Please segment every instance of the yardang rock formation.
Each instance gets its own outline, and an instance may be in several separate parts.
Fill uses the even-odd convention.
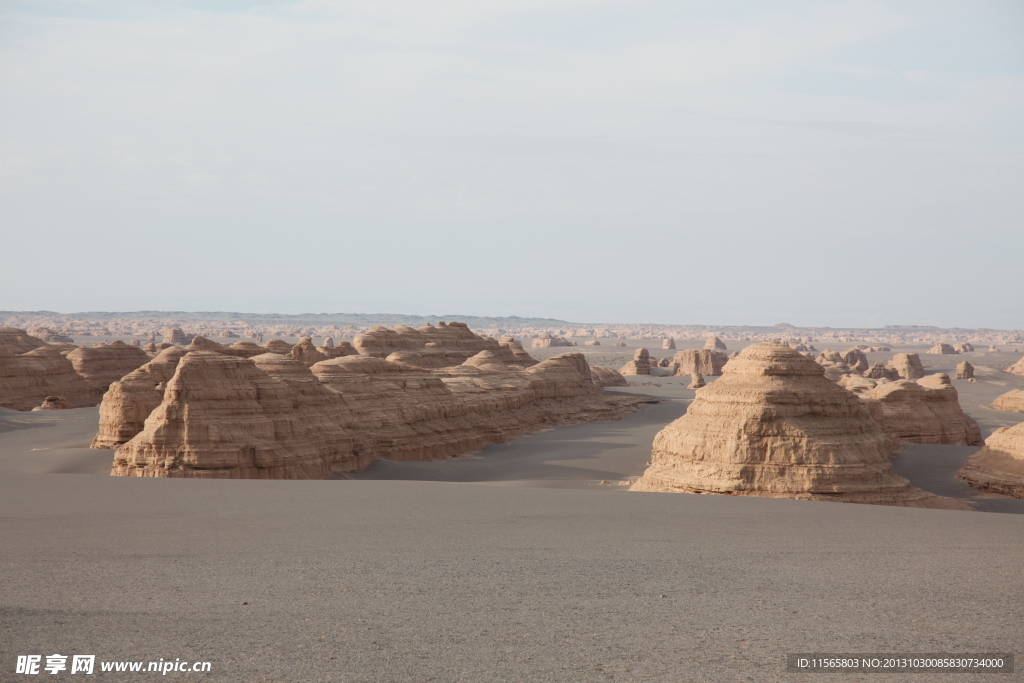
[[[762,496],[906,506],[965,509],[962,504],[912,487],[906,479],[893,474],[888,457],[892,443],[854,394],[827,380],[820,365],[781,343],[766,342],[749,346],[728,363],[720,379],[698,391],[686,414],[666,427],[655,438],[651,466],[630,489],[636,491],[668,491]]]

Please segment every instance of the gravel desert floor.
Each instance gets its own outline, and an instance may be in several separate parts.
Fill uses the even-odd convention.
[[[623,485],[643,473],[655,432],[686,410],[688,378],[636,378],[618,390],[661,399],[620,421],[582,424],[531,434],[465,457],[431,463],[379,461],[367,470],[333,481],[157,480],[107,477],[112,452],[86,448],[96,426],[97,408],[29,413],[0,410],[0,543],[4,588],[0,602],[0,680],[23,679],[11,673],[18,654],[95,654],[98,661],[209,660],[210,673],[168,673],[170,679],[222,681],[787,681],[785,654],[800,652],[873,653],[1024,652],[1024,514],[1024,500],[977,496],[952,476],[974,448],[909,445],[894,457],[895,470],[923,489],[967,500],[979,513],[739,497],[625,492]],[[955,382],[965,409],[981,423],[984,435],[1020,416],[984,407],[997,395],[1024,383],[973,357],[979,382]],[[906,674],[815,674],[815,681],[906,680]],[[924,356],[927,371],[949,371],[960,358]],[[972,674],[971,681],[1024,680],[1019,664],[1015,674]],[[96,672],[98,680],[134,680],[139,674]],[[928,681],[963,680],[964,674],[921,674]],[[587,353],[607,356],[618,357],[603,347]]]

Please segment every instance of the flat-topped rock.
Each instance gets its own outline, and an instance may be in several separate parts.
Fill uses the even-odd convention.
[[[974,419],[964,413],[959,403],[957,391],[946,374],[940,373],[916,381],[899,380],[880,385],[866,394],[869,399],[878,402],[881,412],[873,412],[887,434],[914,443],[923,443],[957,445],[980,445],[982,441],[979,427]]]
[[[1000,410],[1024,412],[1024,390],[1012,390],[997,397],[993,402],[991,407]]]
[[[1024,422],[1010,427],[997,429],[985,442],[985,446],[979,451],[971,456],[957,474],[975,488],[982,491],[1020,498],[1024,498]]]

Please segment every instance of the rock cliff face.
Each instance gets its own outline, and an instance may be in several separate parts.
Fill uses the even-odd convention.
[[[1024,357],[1023,357],[1013,365],[1007,368],[1006,372],[1013,374],[1020,375],[1024,375]]]
[[[436,368],[456,366],[482,351],[489,351],[497,355],[505,364],[527,364],[521,356],[517,356],[512,347],[513,341],[504,345],[492,338],[476,335],[465,323],[453,322],[449,323],[439,322],[437,326],[428,325],[418,328],[399,326],[394,328],[374,327],[368,332],[356,337],[353,345],[361,355],[383,358],[391,358],[396,361],[425,368]],[[529,364],[536,362],[530,359]]]
[[[1014,411],[1024,412],[1024,390],[1012,390],[997,397],[993,402],[992,407],[999,410]]]
[[[915,353],[899,353],[894,355],[892,362],[892,366],[897,372],[900,378],[910,380],[916,380],[924,377],[925,373],[919,355]]]
[[[162,402],[167,382],[172,378],[180,360],[186,353],[182,347],[173,346],[160,352],[155,358],[111,384],[101,402],[98,432],[91,444],[91,448],[115,448],[128,441],[143,429],[146,418]]]
[[[158,404],[144,421],[144,428],[116,450],[112,475],[136,476],[239,478],[321,478],[364,467],[375,457],[428,460],[461,454],[537,427],[619,417],[644,400],[633,397],[605,395],[592,380],[589,367],[581,354],[563,354],[528,367],[503,363],[500,354],[485,349],[458,366],[432,370],[370,355],[347,356],[321,361],[307,368],[301,361],[281,354],[267,354],[245,359],[208,351],[191,352],[181,359]],[[109,423],[104,432],[120,439],[132,429]],[[135,417],[144,407],[135,412],[122,408],[121,414]]]
[[[983,491],[1024,498],[1024,422],[1011,427],[998,429],[986,440],[984,448],[972,455],[957,474],[964,479],[973,487]]]
[[[865,353],[860,348],[849,348],[841,354],[843,360],[850,369],[852,373],[858,374],[862,374],[870,368],[870,364]]]
[[[72,363],[57,350],[44,345],[16,355],[0,346],[0,407],[17,410],[28,411],[41,405],[48,396],[61,396],[69,408],[74,408],[95,405],[91,388],[76,371]]]
[[[907,480],[892,473],[889,458],[891,443],[856,396],[826,379],[820,364],[781,344],[768,342],[749,346],[727,365],[720,379],[698,391],[686,414],[665,428],[655,438],[650,468],[630,489],[637,491],[670,491],[765,496],[920,507],[963,508],[959,502],[941,498],[912,487]]]
[[[725,352],[706,349],[685,349],[677,352],[674,357],[675,375],[680,376],[699,374],[706,376],[716,376],[722,374],[722,369],[729,360],[729,356]]]
[[[89,405],[95,405],[100,402],[109,385],[149,361],[149,356],[140,348],[132,346],[120,341],[114,341],[73,350],[67,354],[67,359],[71,361],[75,371],[83,378],[91,393]]]
[[[639,348],[634,354],[633,360],[626,363],[618,372],[624,376],[651,375],[651,361],[649,351],[645,348]]]
[[[952,385],[947,374],[930,375],[918,381],[900,380],[880,385],[867,394],[868,398],[879,403],[880,412],[875,413],[886,433],[909,442],[956,445],[980,445],[982,441],[979,427],[973,419],[964,413],[959,403],[957,391]]]

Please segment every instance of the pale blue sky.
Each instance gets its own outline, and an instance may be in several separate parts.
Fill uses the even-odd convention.
[[[381,312],[545,316],[577,321],[859,325],[907,323],[1024,329],[1024,4],[1017,0],[800,2],[500,0],[243,2],[7,1],[0,15],[0,310],[233,310],[263,312]]]

